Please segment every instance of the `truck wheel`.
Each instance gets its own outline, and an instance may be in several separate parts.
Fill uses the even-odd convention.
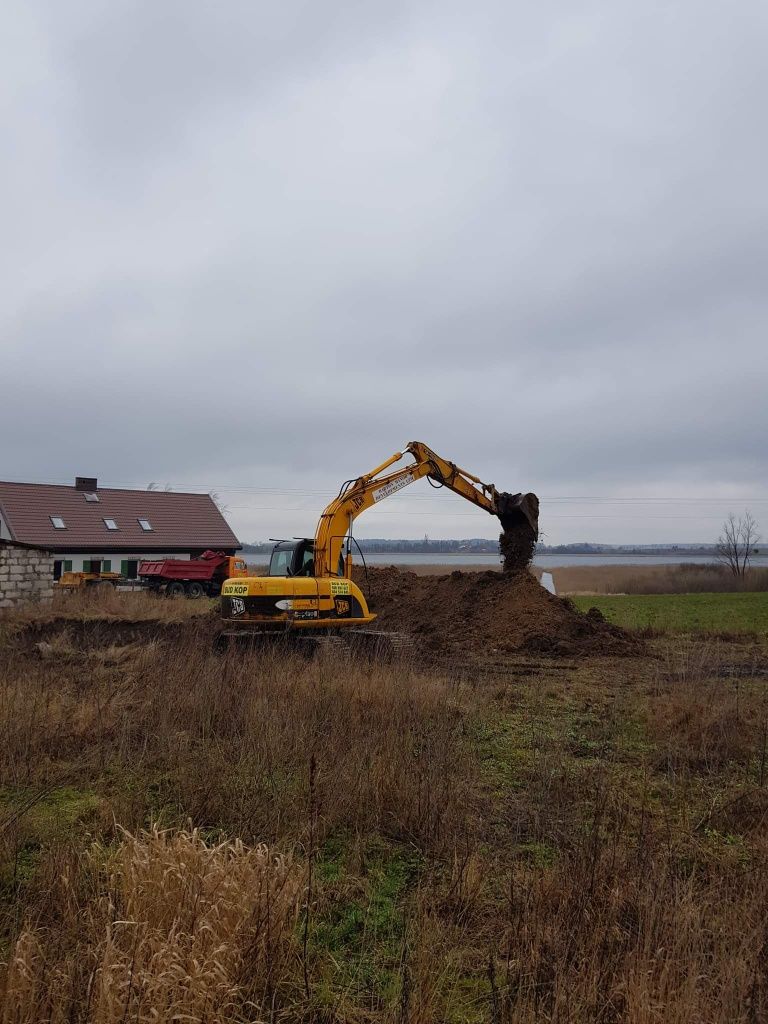
[[[167,584],[165,592],[166,593],[166,597],[173,598],[184,596],[185,591],[183,582],[178,581],[174,581]]]
[[[203,586],[200,582],[194,581],[188,584],[186,590],[187,597],[191,599],[197,599],[205,595],[205,590]]]

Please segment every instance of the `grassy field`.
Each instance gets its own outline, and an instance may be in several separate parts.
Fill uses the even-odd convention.
[[[640,629],[649,627],[664,632],[711,632],[768,634],[768,592],[756,593],[713,593],[594,596],[575,596],[571,598],[580,610],[585,611],[592,607],[597,607],[610,622],[629,628]]]
[[[91,605],[69,617],[8,617],[0,655],[0,1024],[147,1022],[385,1024],[656,1024],[751,1024],[768,1016],[768,718],[766,642],[683,636],[654,640],[646,658],[581,660],[512,656],[491,674],[422,670],[416,662],[373,665],[352,660],[212,655],[203,619],[158,621],[152,639],[131,640],[146,608],[132,607],[125,635],[114,607],[102,622]]]

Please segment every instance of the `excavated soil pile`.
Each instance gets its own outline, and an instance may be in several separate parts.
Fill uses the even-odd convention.
[[[600,615],[582,614],[566,599],[559,598],[544,590],[531,573],[457,572],[442,576],[420,575],[390,567],[368,570],[368,587],[363,572],[357,578],[365,594],[370,594],[370,608],[377,613],[376,628],[410,633],[431,650],[482,658],[494,652],[532,652],[557,655],[637,655],[643,653],[645,644],[639,638],[604,621]]]

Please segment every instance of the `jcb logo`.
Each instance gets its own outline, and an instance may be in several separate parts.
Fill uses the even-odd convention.
[[[349,616],[351,609],[351,605],[349,599],[337,598],[335,600],[335,607],[337,616]]]

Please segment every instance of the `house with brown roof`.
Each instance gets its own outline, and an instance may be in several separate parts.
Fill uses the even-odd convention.
[[[8,482],[0,482],[0,539],[24,546],[51,551],[54,556],[54,579],[64,571],[119,572],[127,578],[135,578],[138,562],[143,559],[165,557],[192,558],[211,548],[233,555],[241,546],[210,495],[172,491],[138,490],[99,487],[96,478],[77,477],[73,486]]]

